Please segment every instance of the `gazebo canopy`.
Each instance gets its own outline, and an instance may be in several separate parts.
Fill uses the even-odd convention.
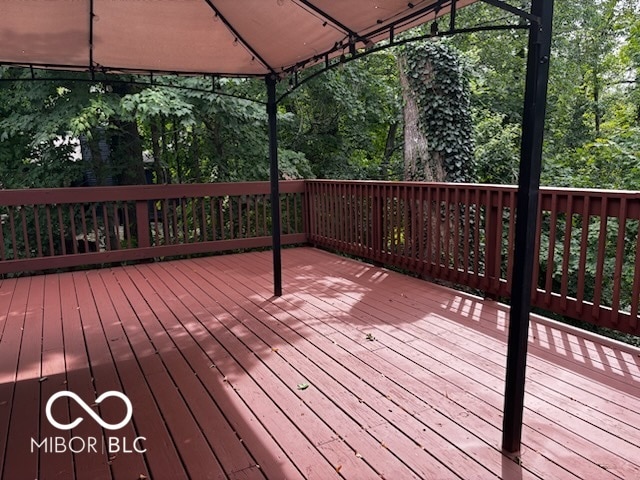
[[[476,0],[426,0],[410,2],[402,0],[76,0],[3,0],[0,4],[0,63],[77,70],[189,73],[200,73],[233,76],[260,76],[290,72],[377,42],[450,11],[453,2],[458,9]]]

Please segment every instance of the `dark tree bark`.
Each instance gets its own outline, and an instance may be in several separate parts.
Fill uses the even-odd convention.
[[[388,180],[388,174],[391,158],[393,154],[398,147],[396,145],[396,139],[398,128],[399,127],[398,122],[392,122],[389,126],[385,147],[384,155],[380,166],[381,174],[380,176],[382,180]]]

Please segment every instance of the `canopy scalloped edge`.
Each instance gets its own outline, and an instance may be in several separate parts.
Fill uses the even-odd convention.
[[[476,0],[426,0],[411,2],[399,0],[353,0],[338,2],[331,0],[157,0],[151,1],[107,0],[3,0],[0,21],[0,64],[16,66],[109,73],[196,74],[235,77],[274,75],[282,77],[345,54],[349,55],[385,40],[393,39],[395,35],[470,4]]]

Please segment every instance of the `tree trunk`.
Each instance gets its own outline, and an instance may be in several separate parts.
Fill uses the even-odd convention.
[[[599,74],[597,66],[593,69],[593,96],[594,106],[595,128],[595,132],[596,138],[600,138],[601,126],[601,120],[600,95],[600,83]]]
[[[380,167],[380,180],[388,180],[389,174],[390,161],[392,156],[396,149],[396,137],[398,129],[398,121],[393,121],[395,122],[390,123],[389,127],[386,141],[384,155]]]
[[[111,139],[113,155],[112,162],[119,174],[120,180],[119,184],[130,185],[146,184],[142,151],[142,140],[136,122],[131,120],[116,119],[113,122],[117,130]],[[112,85],[114,93],[123,96],[134,92],[133,87],[130,85],[117,83]]]
[[[151,122],[150,126],[152,145],[152,149],[154,161],[155,183],[158,184],[166,183],[163,173],[162,163],[163,165],[163,149],[161,148],[162,124],[162,117],[158,117],[153,121]]]
[[[419,118],[419,111],[414,92],[411,88],[407,76],[407,68],[405,59],[400,56],[399,61],[400,78],[404,103],[404,180],[412,181],[442,182],[446,179],[442,155],[437,152],[430,152],[427,139],[420,127]],[[431,71],[427,71],[424,75],[430,75]]]

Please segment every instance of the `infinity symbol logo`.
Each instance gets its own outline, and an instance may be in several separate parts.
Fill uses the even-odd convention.
[[[111,424],[106,422],[94,412],[92,408],[86,403],[75,393],[68,391],[60,391],[50,397],[47,403],[45,412],[48,420],[55,427],[61,430],[70,430],[80,424],[85,418],[79,417],[69,424],[61,424],[54,419],[51,412],[52,405],[58,398],[65,397],[71,398],[90,416],[101,426],[108,430],[116,430],[121,428],[129,422],[132,416],[133,410],[131,402],[123,393],[116,391],[108,391],[99,396],[94,403],[99,404],[107,398],[112,397],[120,398],[125,404],[127,408],[127,412],[124,419],[120,422],[116,424]]]

